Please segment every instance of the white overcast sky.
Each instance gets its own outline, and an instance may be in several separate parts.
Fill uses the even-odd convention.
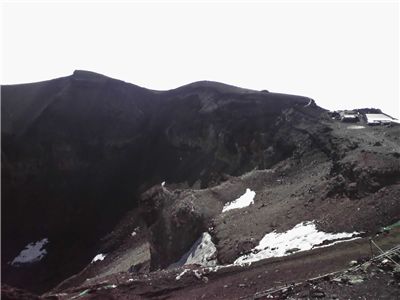
[[[398,1],[382,2],[311,1],[232,3],[221,2],[185,3],[136,3],[98,3],[94,2],[42,3],[10,1],[2,4],[2,51],[1,84],[33,82],[69,75],[76,69],[90,70],[152,89],[169,89],[198,80],[213,80],[248,88],[303,95],[311,97],[321,106],[330,109],[377,107],[390,114],[400,118],[399,81],[399,7]]]

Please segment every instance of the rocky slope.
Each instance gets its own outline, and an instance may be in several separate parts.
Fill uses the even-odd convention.
[[[158,278],[157,272],[168,272],[176,282],[173,268],[181,268],[185,261],[207,267],[235,264],[239,257],[254,257],[266,254],[266,249],[257,248],[261,240],[269,233],[284,235],[301,224],[315,225],[314,235],[325,234],[320,242],[327,243],[329,234],[347,233],[354,238],[373,235],[382,227],[400,221],[400,127],[396,125],[377,127],[341,123],[333,119],[310,98],[250,90],[213,82],[198,82],[168,91],[153,91],[87,71],[76,71],[73,75],[45,82],[2,87],[2,278],[7,284],[40,293],[52,290],[49,294],[54,295],[104,284],[114,277],[116,286],[125,281],[128,274]],[[47,239],[43,256],[33,264],[14,260],[27,244]],[[252,196],[251,202],[237,209],[225,210],[233,201],[247,193]],[[167,282],[159,292],[145,297],[157,297],[176,287]],[[287,250],[286,255],[307,250],[297,246]],[[211,249],[195,255],[199,248]]]

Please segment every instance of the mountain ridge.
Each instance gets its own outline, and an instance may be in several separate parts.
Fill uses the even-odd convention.
[[[262,236],[275,230],[286,231],[299,223],[315,220],[319,230],[327,232],[344,232],[363,231],[369,234],[400,218],[398,203],[390,199],[399,197],[400,171],[399,126],[371,127],[361,124],[355,129],[333,119],[309,97],[248,90],[220,83],[205,81],[197,82],[166,91],[154,91],[92,72],[77,70],[70,76],[32,84],[2,86],[2,267],[2,274],[8,284],[40,293],[54,289],[60,291],[82,285],[89,276],[95,280],[118,271],[155,272],[177,262],[204,232],[209,232],[217,252],[214,257],[219,264],[231,264],[241,255],[253,249]],[[47,255],[39,262],[16,267],[9,264],[27,244],[48,238]],[[224,205],[238,198],[248,188],[256,192],[253,205],[221,214]],[[91,264],[92,258],[101,253],[108,253],[103,261]],[[346,208],[342,213],[332,208],[340,203]]]

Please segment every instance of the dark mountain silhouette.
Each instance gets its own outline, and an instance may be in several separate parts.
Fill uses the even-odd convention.
[[[253,248],[266,232],[276,229],[287,230],[299,222],[319,218],[321,228],[331,231],[372,231],[399,219],[399,206],[379,194],[384,210],[377,218],[372,210],[361,210],[351,223],[334,208],[333,199],[347,199],[348,212],[364,206],[359,200],[368,198],[371,204],[385,186],[392,197],[398,198],[400,173],[398,141],[398,127],[370,129],[362,136],[332,120],[326,112],[307,97],[244,89],[216,82],[200,81],[167,91],[154,91],[88,71],[76,71],[70,76],[37,83],[1,86],[2,162],[2,277],[7,284],[39,293],[47,291],[71,276],[78,274],[59,285],[58,290],[80,285],[85,279],[101,274],[90,262],[98,252],[114,253],[120,269],[122,259],[139,245],[147,247],[150,257],[139,267],[147,272],[165,268],[178,261],[203,232],[209,231],[217,247],[219,263],[232,263],[239,255]],[[259,192],[258,201],[264,201],[262,207],[250,209],[249,214],[219,216],[223,205],[240,196],[248,186]],[[47,255],[39,263],[17,266],[9,264],[26,245],[44,238],[48,238]],[[386,132],[384,145],[377,151],[371,143],[380,138],[382,130]],[[133,241],[127,239],[135,227],[143,230]],[[117,264],[113,263],[100,271],[112,275]],[[167,188],[160,186],[165,180]]]
[[[49,247],[62,251],[54,260],[49,256],[49,264],[55,264],[61,259],[71,261],[66,270],[60,271],[60,276],[74,273],[93,254],[92,249],[98,239],[107,232],[124,213],[137,205],[137,194],[162,181],[185,183],[190,186],[196,183],[202,187],[219,182],[224,174],[237,175],[256,167],[265,168],[291,154],[290,145],[281,151],[266,155],[263,150],[274,144],[285,142],[274,139],[272,128],[282,111],[294,107],[302,107],[309,102],[309,98],[253,91],[213,82],[198,82],[165,92],[156,92],[90,72],[76,70],[72,76],[43,82],[2,87],[2,145],[3,213],[2,217],[3,255],[5,262],[10,260],[16,251],[34,239],[49,238]],[[56,276],[51,276],[48,287],[60,279]]]

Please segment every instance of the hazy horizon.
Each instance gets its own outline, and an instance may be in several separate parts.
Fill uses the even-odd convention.
[[[196,2],[186,3],[135,2],[131,3],[33,3],[9,2],[2,5],[2,21],[3,43],[1,84],[10,84],[36,82],[71,75],[75,69],[87,70],[155,90],[168,90],[193,82],[202,80],[215,81],[250,89],[307,96],[313,98],[320,106],[330,110],[375,107],[390,115],[400,119],[399,82],[399,8],[398,2],[354,2],[348,3],[327,1],[298,3],[288,2],[279,3],[267,1],[248,3],[200,3]]]

